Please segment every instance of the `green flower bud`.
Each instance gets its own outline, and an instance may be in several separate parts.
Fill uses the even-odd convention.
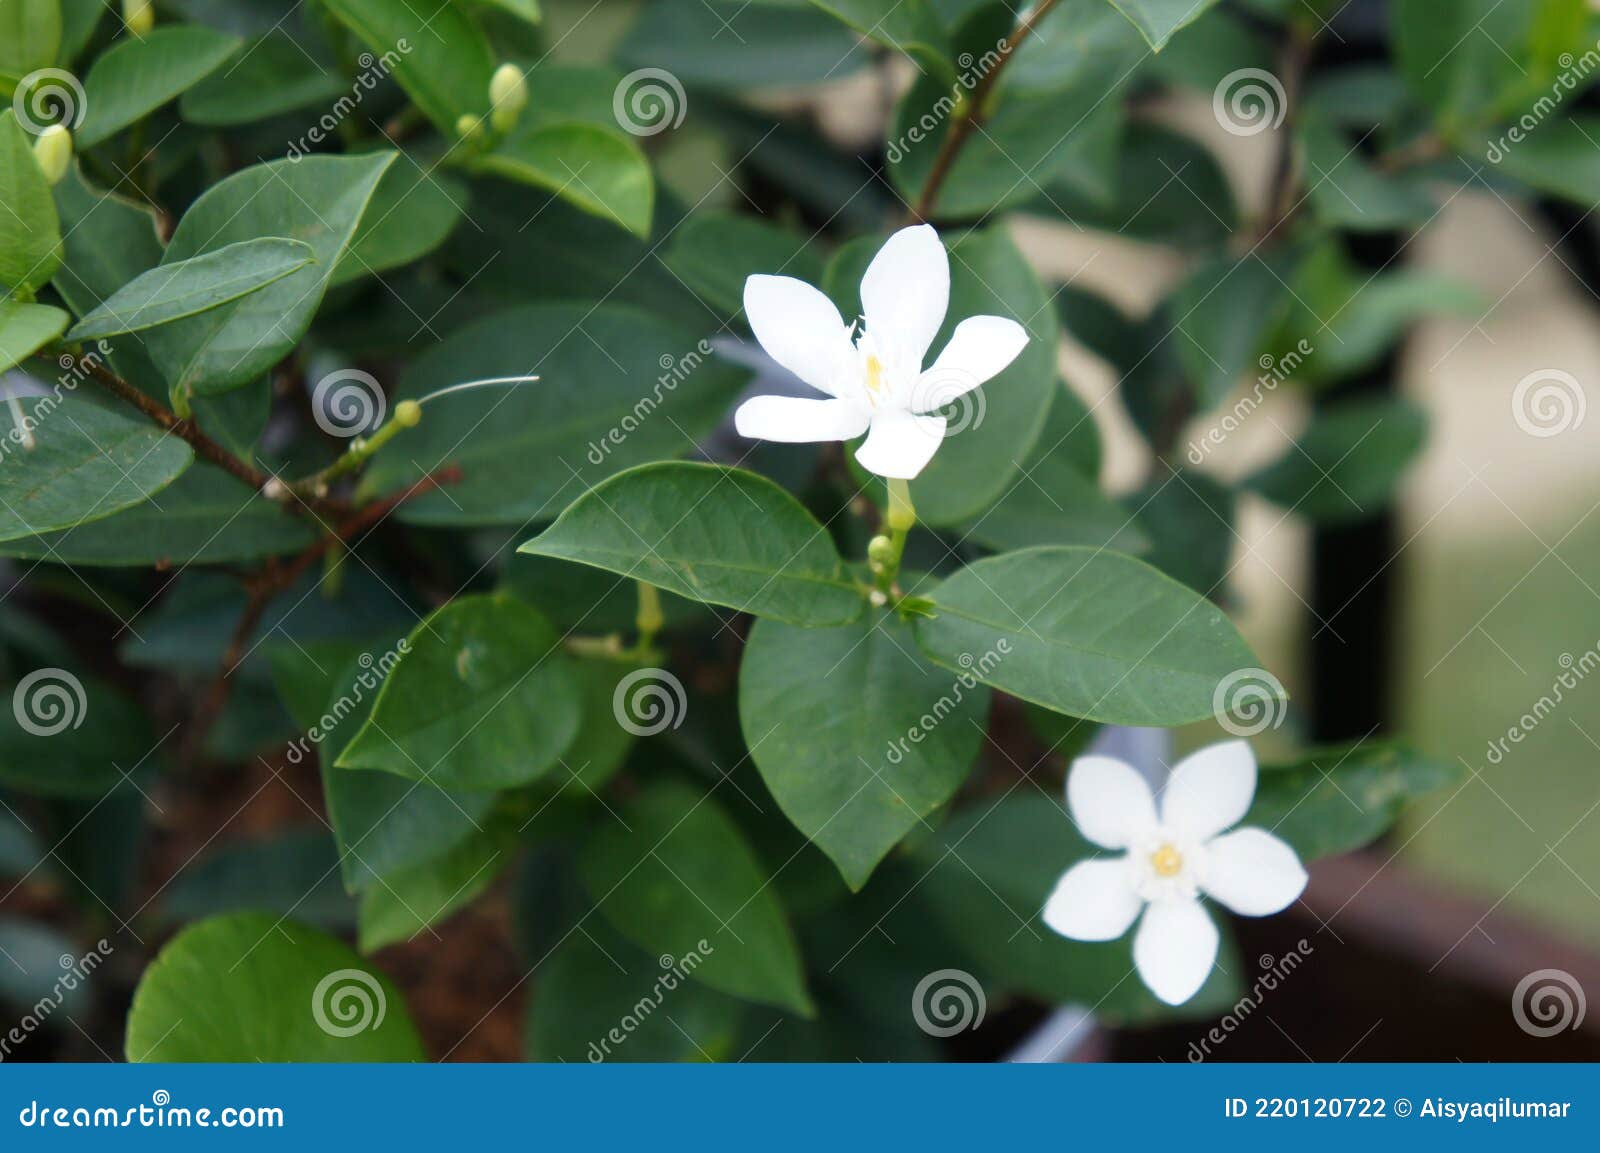
[[[891,562],[894,557],[894,545],[888,536],[878,535],[871,539],[867,547],[867,556],[870,563],[878,569]]]
[[[141,39],[153,29],[155,22],[155,15],[152,0],[123,0],[122,8],[124,24],[130,33]]]
[[[456,123],[456,130],[461,139],[468,142],[472,142],[480,139],[483,133],[482,119],[470,114],[461,114]]]
[[[73,155],[73,142],[70,130],[56,123],[45,128],[33,142],[33,154],[48,183],[52,185],[59,183],[69,168]]]
[[[393,415],[394,422],[402,428],[409,428],[414,427],[421,421],[422,413],[420,404],[413,400],[406,400],[399,403],[395,408]]]
[[[526,81],[520,67],[507,63],[500,66],[492,76],[489,87],[489,96],[491,104],[490,121],[496,132],[505,133],[515,126],[528,100]]]

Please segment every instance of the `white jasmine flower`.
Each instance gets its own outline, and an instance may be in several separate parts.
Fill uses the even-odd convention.
[[[895,232],[875,256],[860,284],[865,330],[846,324],[829,298],[811,285],[790,277],[755,275],[746,279],[744,309],[757,340],[776,362],[831,399],[758,396],[745,401],[734,414],[737,431],[746,437],[785,442],[847,440],[868,433],[855,457],[865,469],[887,478],[912,479],[928,464],[945,435],[946,419],[936,411],[999,373],[1017,356],[1029,338],[1018,322],[995,316],[970,317],[958,324],[936,362],[924,372],[923,360],[948,311],[950,278],[948,256],[933,227],[924,224]]]
[[[1257,827],[1225,832],[1243,818],[1253,800],[1257,779],[1256,761],[1246,741],[1234,740],[1211,745],[1180,761],[1170,776],[1159,807],[1143,777],[1133,767],[1110,757],[1088,756],[1074,761],[1067,784],[1068,808],[1083,837],[1103,848],[1126,851],[1126,856],[1080,861],[1061,877],[1043,909],[1043,920],[1057,933],[1082,941],[1108,941],[1121,937],[1144,912],[1132,946],[1135,965],[1142,981],[1161,1001],[1176,1005],[1189,1000],[1203,985],[1215,961],[1220,935],[1198,898],[1203,893],[1239,915],[1262,916],[1277,913],[1298,899],[1308,877],[1292,847]]]

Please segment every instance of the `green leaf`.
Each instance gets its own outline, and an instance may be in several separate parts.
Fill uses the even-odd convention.
[[[2,297],[0,301],[0,373],[19,364],[34,353],[60,336],[71,317],[60,309],[44,305],[21,303],[11,297]]]
[[[737,1058],[738,1028],[748,1006],[686,976],[670,957],[667,965],[611,932],[603,923],[591,923],[580,932],[571,934],[539,965],[526,1011],[526,1046],[528,1059],[544,1061],[717,1061]]]
[[[606,823],[582,845],[579,869],[589,893],[608,921],[625,937],[649,951],[669,955],[681,965],[692,955],[696,960],[692,978],[733,996],[775,1005],[809,1016],[814,1011],[806,989],[799,951],[769,878],[740,832],[715,799],[677,783],[665,782],[646,787],[619,811],[624,823]]]
[[[257,380],[300,342],[384,172],[394,158],[393,152],[356,157],[308,156],[299,160],[281,160],[248,167],[208,189],[183,216],[163,256],[162,267],[248,240],[281,235],[304,242],[314,250],[316,262],[236,302],[154,331],[145,340],[173,395],[220,393]]]
[[[413,631],[399,663],[384,682],[369,719],[335,762],[341,769],[375,769],[453,789],[497,789],[527,784],[548,772],[577,735],[581,702],[561,647],[562,637],[537,611],[506,594],[460,597],[433,613]]]
[[[1225,257],[1208,261],[1193,272],[1174,294],[1174,307],[1178,315],[1177,330],[1172,336],[1185,376],[1194,387],[1197,411],[1205,412],[1221,402],[1244,374],[1254,375],[1257,354],[1264,336],[1285,316],[1292,301],[1286,284],[1291,273],[1251,254],[1237,261]]]
[[[382,884],[372,886],[362,893],[359,911],[359,947],[364,954],[411,938],[478,898],[511,862],[516,840],[514,824],[494,821],[444,854],[425,863],[387,875]]]
[[[1367,163],[1356,143],[1350,141],[1329,121],[1313,117],[1305,118],[1300,130],[1307,166],[1308,195],[1318,220],[1330,226],[1358,231],[1378,231],[1421,227],[1436,214],[1434,198],[1420,179],[1383,174]]]
[[[1491,158],[1498,153],[1500,170],[1534,189],[1573,201],[1587,209],[1600,199],[1600,115],[1579,115],[1564,119],[1547,121],[1515,143],[1503,139],[1503,144],[1491,145]]]
[[[929,72],[947,82],[954,81],[948,39],[931,0],[811,0],[816,6],[831,14],[865,37],[909,56],[918,64],[920,71]]]
[[[384,173],[363,215],[357,230],[333,275],[334,286],[408,264],[434,251],[445,242],[462,217],[470,198],[464,184],[447,173],[426,167],[406,153]]]
[[[0,711],[0,783],[32,795],[99,800],[144,762],[156,744],[148,719],[136,703],[93,679],[82,678],[66,668],[47,667],[34,670],[6,688],[4,695],[11,707]]]
[[[623,106],[639,126],[658,132],[680,119],[686,108],[681,86],[738,90],[763,87],[803,85],[841,78],[862,69],[871,58],[856,36],[830,17],[804,4],[740,4],[733,0],[708,0],[694,4],[645,5],[618,50],[619,57],[632,67],[664,70],[676,81],[678,89],[658,76],[641,76],[623,92]]]
[[[135,278],[73,327],[68,340],[79,341],[140,331],[205,312],[255,292],[314,262],[313,249],[298,241],[273,237],[236,243],[187,260],[162,265]]]
[[[62,24],[61,43],[55,62],[68,68],[86,48],[97,30],[101,18],[107,10],[101,0],[60,0],[61,20]]]
[[[1177,31],[1201,17],[1217,0],[1111,0],[1112,4],[1139,30],[1154,51],[1160,51]]]
[[[159,501],[146,502],[106,518],[57,532],[18,538],[0,544],[0,555],[72,565],[167,568],[197,563],[228,563],[296,552],[310,545],[316,536],[308,523],[218,469],[193,467],[160,494]]]
[[[218,914],[254,910],[297,919],[331,929],[343,929],[355,924],[355,904],[338,882],[338,849],[330,831],[319,824],[290,829],[265,838],[236,841],[211,850],[179,872],[158,898],[163,921],[181,924]]]
[[[620,133],[588,124],[569,123],[541,126],[531,119],[518,126],[495,150],[472,159],[474,170],[548,189],[585,211],[609,219],[643,238],[650,235],[655,188],[649,164],[639,146]]]
[[[950,798],[975,765],[987,720],[989,693],[965,667],[956,675],[934,665],[918,651],[911,627],[892,612],[875,610],[855,623],[841,628],[799,628],[776,621],[757,621],[746,642],[739,678],[739,711],[746,744],[772,795],[793,824],[833,860],[851,888],[859,890],[888,851]]]
[[[957,526],[981,514],[1011,486],[1044,427],[1057,387],[1056,362],[1059,328],[1044,289],[1004,231],[998,228],[966,233],[951,245],[951,292],[945,323],[929,350],[936,357],[960,319],[988,313],[1018,320],[1029,331],[1029,343],[1006,369],[947,410],[960,431],[947,433],[938,453],[910,487],[920,521],[935,526]],[[864,238],[841,249],[829,267],[824,286],[847,317],[860,315],[859,282],[880,243],[876,238]]]
[[[1135,517],[1101,492],[1095,472],[1084,472],[1085,453],[1098,463],[1098,441],[1093,419],[1083,402],[1064,385],[1058,391],[1044,430],[1017,479],[993,506],[963,530],[967,536],[999,551],[1048,544],[1101,546],[1139,553],[1149,544]]]
[[[0,111],[0,201],[7,210],[0,213],[0,285],[29,298],[34,290],[50,280],[59,265],[61,243],[58,217],[47,181],[32,154],[30,141],[18,122],[13,110]],[[18,0],[0,0],[13,5]]]
[[[1226,579],[1236,540],[1234,529],[1235,500],[1233,491],[1206,474],[1186,469],[1178,469],[1153,479],[1149,485],[1128,499],[1152,544],[1145,561],[1208,598],[1217,597]]]
[[[643,666],[633,661],[596,659],[571,662],[571,674],[578,686],[581,697],[582,716],[577,736],[562,758],[563,775],[562,790],[574,796],[591,796],[619,770],[634,742],[637,733],[619,723],[616,702],[624,679]]]
[[[464,115],[484,115],[489,109],[488,85],[496,64],[492,50],[476,21],[464,6],[452,3],[424,10],[403,0],[325,0],[326,7],[378,56],[367,67],[393,76],[412,101],[450,140],[457,137],[457,120]]]
[[[1059,878],[1070,866],[1098,851],[1081,839],[1058,799],[1026,787],[995,802],[981,802],[955,816],[936,833],[915,846],[916,894],[905,917],[930,917],[971,956],[984,983],[1020,990],[1050,1002],[1094,1005],[1097,1018],[1123,1025],[1172,1018],[1175,1010],[1158,1002],[1135,976],[1131,955],[1131,933],[1116,943],[1085,943],[1061,937],[1046,926],[1039,914]],[[1240,965],[1225,923],[1222,952],[1212,974],[1195,998],[1175,1012],[1183,1016],[1215,1016],[1237,1001]],[[900,928],[891,921],[882,929],[893,937]]]
[[[185,442],[111,401],[75,392],[20,399],[25,428],[31,425],[34,447],[27,449],[10,406],[0,407],[0,443],[9,457],[0,478],[0,541],[39,534],[100,519],[148,499],[175,480],[193,461],[193,452]]]
[[[758,474],[706,464],[668,463],[639,467],[615,476],[578,498],[544,533],[519,547],[519,551],[578,562],[644,581],[687,598],[804,625],[840,624],[858,617],[866,601],[851,582],[826,530],[788,493]]]
[[[1421,449],[1426,433],[1426,416],[1411,402],[1393,398],[1347,400],[1318,411],[1304,435],[1284,457],[1247,478],[1244,485],[1270,500],[1314,520],[1331,523],[1355,521],[1374,515],[1391,502],[1400,477]]]
[[[684,330],[632,309],[605,304],[534,304],[493,314],[460,330],[419,359],[402,383],[398,396],[416,398],[436,389],[470,380],[538,374],[538,382],[462,393],[428,404],[425,420],[372,463],[361,490],[368,494],[392,491],[450,463],[460,464],[463,477],[447,491],[407,502],[398,515],[403,521],[449,525],[524,524],[549,519],[593,484],[629,466],[687,453],[719,423],[748,374],[713,357],[710,346]]]
[[[75,142],[81,150],[95,146],[174,99],[214,71],[240,47],[240,39],[197,24],[160,26],[139,37],[122,38],[96,59],[84,80],[84,120],[75,133]]]
[[[0,0],[0,72],[21,76],[56,62],[62,36],[62,18],[59,0]]]
[[[1403,742],[1374,740],[1307,751],[1290,763],[1261,766],[1255,800],[1241,824],[1263,828],[1286,840],[1305,861],[1355,850],[1374,841],[1392,826],[1410,801],[1462,778],[1462,768],[1425,757]]]
[[[661,258],[667,267],[710,305],[730,317],[741,314],[745,280],[752,274],[787,275],[815,285],[822,280],[824,266],[803,235],[749,216],[711,212],[689,216],[673,233]]]
[[[1167,727],[1212,717],[1215,686],[1234,670],[1259,664],[1224,613],[1191,590],[1131,557],[1089,548],[1046,547],[1015,552],[980,561],[956,573],[932,592],[934,617],[917,620],[917,639],[925,651],[944,666],[957,670],[993,651],[1005,655],[979,678],[1013,695],[1073,716],[1114,724]]]
[[[315,929],[266,914],[242,913],[213,918],[190,926],[166,944],[141,978],[127,1020],[126,1055],[131,1062],[303,1062],[422,1061],[422,1046],[403,999],[396,987],[343,943]]]
[[[543,21],[539,0],[481,0],[485,5],[505,12],[530,25],[538,25]]]
[[[247,42],[220,72],[215,72],[183,93],[179,106],[183,119],[194,124],[219,127],[241,126],[301,109],[331,104],[343,94],[345,87],[337,70],[320,66],[289,34],[276,31]]]

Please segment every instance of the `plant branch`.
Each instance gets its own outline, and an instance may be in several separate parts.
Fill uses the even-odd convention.
[[[969,92],[957,91],[957,111],[935,157],[927,178],[911,213],[916,222],[926,221],[932,217],[939,194],[960,152],[973,133],[981,127],[988,115],[990,98],[1006,65],[1020,46],[1055,5],[1058,0],[1040,0],[1031,10],[1019,19],[1011,34],[998,47],[996,64],[978,79]]]

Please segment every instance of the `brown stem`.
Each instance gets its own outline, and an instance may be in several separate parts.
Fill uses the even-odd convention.
[[[976,82],[966,95],[965,113],[955,118],[941,143],[921,192],[910,213],[919,222],[931,219],[940,190],[964,144],[986,119],[988,99],[1006,65],[1017,49],[1055,5],[1058,0],[1040,0],[1032,9],[1020,19],[1012,32],[999,46],[995,65]]]
[[[1301,89],[1310,60],[1315,36],[1305,25],[1296,22],[1291,28],[1280,63],[1284,96],[1284,117],[1278,129],[1280,144],[1267,196],[1267,216],[1253,243],[1260,244],[1291,220],[1299,206],[1296,199],[1297,183],[1295,179],[1295,140]]]

